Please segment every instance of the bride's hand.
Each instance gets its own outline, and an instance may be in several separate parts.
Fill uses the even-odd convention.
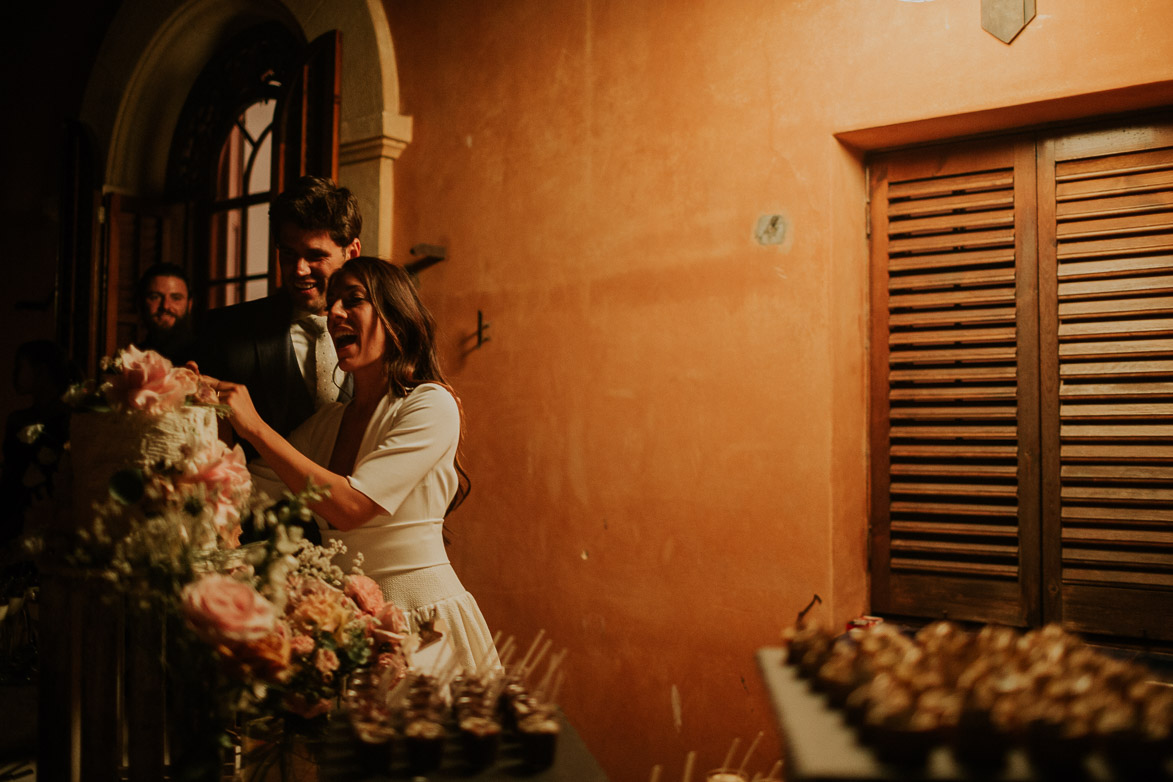
[[[251,441],[261,429],[265,425],[257,412],[246,386],[225,381],[219,381],[204,375],[205,380],[210,383],[215,390],[220,404],[226,405],[232,410],[229,420],[233,428],[241,437]]]

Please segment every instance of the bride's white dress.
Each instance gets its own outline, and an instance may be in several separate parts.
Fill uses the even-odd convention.
[[[351,531],[332,530],[322,518],[316,518],[325,544],[336,538],[345,544],[348,552],[334,561],[348,572],[358,552],[364,556],[360,569],[379,584],[385,596],[405,611],[413,628],[439,619],[450,647],[467,671],[479,660],[497,663],[488,627],[473,596],[462,585],[448,560],[442,537],[443,516],[459,484],[454,464],[460,429],[460,416],[456,401],[445,387],[425,382],[403,397],[385,396],[372,415],[362,439],[349,483],[386,511]],[[290,443],[316,463],[328,467],[346,403],[330,403],[320,409],[290,435]],[[285,487],[263,461],[250,464],[256,487],[277,498]]]

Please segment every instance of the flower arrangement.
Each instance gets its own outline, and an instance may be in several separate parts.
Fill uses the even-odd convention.
[[[141,411],[155,417],[190,404],[213,407],[224,413],[225,408],[219,405],[215,392],[196,372],[185,367],[176,367],[165,357],[153,350],[143,351],[132,345],[113,356],[102,357],[98,377],[73,386],[66,392],[64,400],[75,408],[97,411]]]
[[[307,541],[298,525],[313,521],[307,505],[325,497],[315,486],[277,501],[253,494],[243,451],[209,437],[207,416],[200,414],[200,435],[175,438],[162,457],[151,451],[160,438],[155,422],[187,407],[210,407],[223,414],[212,389],[193,370],[174,366],[159,354],[130,347],[103,362],[97,379],[73,387],[64,398],[75,410],[134,414],[147,422],[138,445],[121,435],[134,459],[100,476],[99,499],[92,505],[92,523],[70,527],[64,540],[53,541],[67,563],[99,572],[140,619],[162,620],[167,629],[166,670],[173,759],[185,779],[218,779],[220,750],[231,744],[239,726],[260,720],[280,727],[281,735],[321,732],[349,674],[362,667],[378,666],[391,678],[403,677],[416,642],[400,609],[384,601],[377,584],[358,569],[346,574],[331,561],[346,549],[339,541],[326,548]],[[262,540],[241,546],[241,529],[246,524],[262,533]],[[92,446],[108,450],[108,441],[91,436]],[[107,464],[99,458],[84,463],[90,468]]]
[[[273,539],[244,547],[244,557],[227,571],[202,574],[182,588],[179,615],[197,643],[188,642],[187,653],[211,659],[221,703],[231,705],[240,724],[265,740],[244,742],[244,763],[258,779],[287,759],[295,738],[324,736],[327,718],[337,703],[347,677],[361,668],[374,667],[392,682],[406,676],[409,656],[415,645],[402,610],[384,600],[376,583],[358,570],[345,575],[331,560],[346,549],[338,540],[324,548],[300,537],[300,528],[279,526]]]
[[[331,561],[346,549],[338,540],[324,548],[305,539],[295,522],[309,518],[307,504],[324,496],[314,487],[270,505],[267,498],[252,498],[243,513],[271,533],[255,543],[237,547],[238,520],[229,533],[216,521],[221,485],[197,482],[192,476],[227,475],[221,483],[234,484],[237,458],[230,455],[215,463],[172,466],[162,472],[143,470],[141,487],[133,474],[123,474],[102,514],[114,514],[119,507],[130,517],[129,534],[110,544],[112,552],[104,573],[118,591],[131,597],[133,606],[166,617],[171,640],[167,655],[168,673],[183,713],[175,716],[184,735],[178,754],[182,766],[199,770],[201,762],[214,763],[218,748],[231,744],[239,726],[262,722],[283,739],[263,742],[246,762],[273,764],[288,747],[287,737],[320,735],[348,676],[359,668],[378,666],[395,680],[405,675],[415,643],[402,610],[384,600],[376,583],[357,569],[347,574]]]

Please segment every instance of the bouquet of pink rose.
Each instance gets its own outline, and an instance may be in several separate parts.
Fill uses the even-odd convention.
[[[227,408],[218,404],[215,391],[193,370],[174,366],[160,354],[130,346],[112,357],[103,357],[98,377],[72,387],[63,397],[74,409],[69,425],[68,516],[54,530],[68,534],[76,527],[89,528],[91,518],[102,528],[87,531],[116,540],[123,538],[135,520],[163,517],[193,535],[200,550],[213,547],[215,541],[234,546],[238,538],[241,513],[252,489],[242,449],[229,449],[217,437],[216,415],[227,413]]]
[[[152,350],[143,351],[132,345],[114,355],[101,358],[99,377],[73,386],[65,393],[65,401],[76,408],[100,411],[142,411],[154,416],[188,405],[200,405],[224,409],[218,403],[215,391],[195,372],[185,367],[175,367],[167,358]]]
[[[183,588],[180,611],[184,627],[190,631],[184,655],[208,671],[204,678],[216,682],[218,707],[230,706],[246,726],[264,726],[265,741],[255,741],[246,748],[244,762],[255,771],[278,764],[291,736],[320,736],[348,676],[361,667],[382,666],[391,680],[405,676],[414,640],[402,611],[383,597],[375,581],[357,571],[346,575],[330,561],[346,549],[336,541],[328,549],[299,538],[299,529],[280,527],[270,540],[247,547],[246,556],[231,572],[207,572]]]

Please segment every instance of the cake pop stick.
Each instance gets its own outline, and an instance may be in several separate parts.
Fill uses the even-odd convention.
[[[658,765],[654,765],[651,771],[649,782],[659,782],[661,774],[662,769],[661,765],[657,764]]]
[[[464,672],[469,676],[475,676],[479,674],[486,660],[497,650],[502,631],[498,630],[494,635],[490,644],[478,655],[473,659],[473,670]]]
[[[536,689],[537,692],[546,692],[554,674],[566,653],[566,648],[553,656],[546,673]]]
[[[557,704],[557,698],[563,679],[563,671],[559,670],[556,676],[547,700],[551,704]]]
[[[499,658],[501,666],[504,668],[508,666],[516,649],[515,637],[511,635],[506,640],[499,650]]]
[[[533,660],[520,674],[523,679],[527,679],[531,672],[539,665],[541,661],[552,646],[552,641],[547,639]]]
[[[763,737],[765,731],[759,731],[745,754],[737,772],[739,776],[744,776],[744,771],[749,759]]]
[[[444,644],[439,650],[433,659],[430,667],[428,673],[434,680],[438,679],[438,675],[439,671],[446,667],[449,661],[456,656],[448,645]]]
[[[781,780],[780,772],[783,764],[781,760],[777,760],[765,778],[767,780]]]
[[[682,778],[682,782],[691,782],[691,778],[696,756],[696,751],[695,750],[687,752]]]
[[[740,742],[740,737],[735,737],[727,754],[719,769],[723,771],[729,769],[734,754]]]
[[[517,665],[519,672],[524,672],[530,659],[542,640],[545,634],[545,629],[540,629],[520,663]]]
[[[385,702],[391,710],[397,710],[401,708],[403,703],[406,699],[412,682],[415,677],[410,674],[400,679],[390,690],[387,694]]]
[[[435,678],[438,692],[450,683],[451,679],[455,677],[457,669],[460,668],[460,662],[454,650],[449,647],[449,654],[437,673]]]

